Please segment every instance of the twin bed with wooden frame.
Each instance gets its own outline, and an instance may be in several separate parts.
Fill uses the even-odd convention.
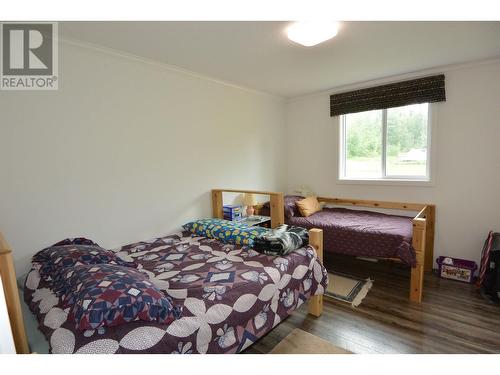
[[[419,213],[412,219],[412,246],[415,252],[416,265],[411,267],[410,290],[409,297],[411,301],[421,303],[423,292],[424,272],[432,272],[433,266],[434,241],[435,223],[435,205],[431,204],[414,203],[383,201],[350,199],[342,198],[318,197],[318,201],[324,202],[328,205],[351,206],[410,211]],[[255,191],[250,193],[257,194],[270,195],[270,204],[271,226],[272,228],[285,223],[284,206],[284,194],[277,192]],[[223,218],[223,193],[247,193],[250,191],[235,189],[231,190],[215,189],[212,192],[212,198],[213,216],[219,218]],[[397,262],[401,262],[400,258],[379,258],[379,259]],[[321,236],[321,247],[323,250],[323,236]],[[311,239],[313,245],[315,240]],[[311,229],[313,232],[317,229]]]
[[[411,268],[410,293],[410,300],[419,303],[422,301],[423,290],[424,272],[432,272],[433,264],[434,239],[435,223],[435,205],[431,204],[397,202],[366,200],[361,200],[340,198],[318,197],[318,200],[330,205],[365,207],[384,209],[402,210],[409,211],[418,212],[416,216],[412,219],[412,246],[415,252],[416,258],[416,265]],[[390,261],[401,262],[399,258],[382,258]]]
[[[40,279],[36,266],[29,272],[24,292],[26,301],[37,318],[42,332],[50,343],[52,353],[169,353],[173,352],[216,353],[233,353],[242,351],[260,337],[271,330],[283,319],[308,299],[309,314],[320,316],[322,312],[322,294],[326,286],[326,271],[318,261],[322,259],[322,231],[318,229],[309,230],[311,248],[303,248],[284,257],[271,257],[222,243],[215,239],[192,236],[186,231],[147,242],[141,242],[122,247],[120,251],[132,257],[152,275],[151,261],[137,255],[144,253],[164,257],[183,255],[173,270],[179,269],[176,278],[169,279],[171,289],[164,290],[175,302],[184,304],[183,316],[166,326],[154,322],[134,321],[97,331],[77,331],[68,316],[65,307],[55,300],[49,283]],[[14,341],[18,353],[28,353],[29,349],[23,321],[11,250],[0,233],[0,270],[6,298]],[[224,268],[220,275],[232,273],[224,294],[216,294],[221,290],[215,290],[209,279],[216,272],[218,257],[227,266],[223,259],[230,259],[234,265],[230,268]],[[273,202],[272,227],[283,223],[283,193],[240,190],[244,193],[268,194]],[[211,193],[215,218],[222,217],[222,193],[235,190],[215,190]],[[199,277],[185,282],[181,276],[195,276]],[[143,334],[153,338],[144,341]],[[211,300],[210,294],[218,296]]]
[[[318,212],[304,218],[297,209],[295,203],[304,197],[291,195],[284,197],[284,204],[286,213],[285,222],[290,225],[308,228],[313,227],[323,229],[324,233],[324,253],[335,253],[393,261],[406,264],[411,267],[410,300],[416,302],[422,302],[424,272],[432,272],[435,218],[435,206],[431,204],[379,201],[323,197],[317,197],[318,201],[326,203],[326,207]],[[336,206],[346,206],[365,207],[381,209],[413,211],[418,213],[413,218],[405,216],[383,214],[378,212],[362,210],[350,210]],[[269,215],[268,203],[258,205],[258,214]],[[278,199],[275,199],[271,206],[278,204]],[[281,218],[281,212],[273,215]]]

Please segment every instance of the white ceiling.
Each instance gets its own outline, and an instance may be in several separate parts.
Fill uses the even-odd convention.
[[[500,57],[500,22],[342,22],[338,36],[315,47],[303,47],[288,40],[284,32],[288,22],[63,22],[59,24],[60,35],[111,48],[179,67],[217,79],[282,96],[291,97],[344,85],[451,64],[496,57]]]

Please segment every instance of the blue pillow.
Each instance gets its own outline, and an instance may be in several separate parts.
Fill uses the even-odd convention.
[[[70,316],[74,321],[78,330],[96,329],[105,326],[115,326],[138,320],[167,324],[181,317],[182,309],[178,306],[174,306],[172,300],[166,296],[149,281],[146,275],[132,268],[109,264],[97,264],[93,265],[81,265],[65,269],[62,273],[61,278],[66,286],[66,291],[62,297],[64,306],[70,306]]]
[[[40,263],[40,267],[39,271],[42,278],[46,281],[52,281],[54,291],[58,292],[61,286],[58,282],[61,272],[66,268],[84,264],[90,265],[93,264],[113,264],[130,267],[137,267],[135,263],[131,262],[127,262],[121,259],[113,252],[102,248],[96,245],[66,244],[62,245],[55,245],[38,252],[33,258],[34,262]]]
[[[48,252],[45,250],[55,247],[59,246],[74,245],[81,245],[101,247],[98,244],[91,240],[83,237],[79,237],[77,238],[67,238],[56,243],[48,247],[43,249],[33,256],[33,262],[43,263],[48,260]]]
[[[236,245],[253,247],[253,243],[255,238],[263,234],[268,232],[268,229],[261,227],[230,221],[219,219],[209,218],[211,219],[202,219],[187,223],[182,227],[186,230],[196,235],[219,240],[222,242]]]

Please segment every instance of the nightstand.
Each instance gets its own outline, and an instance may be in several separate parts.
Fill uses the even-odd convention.
[[[271,227],[271,217],[267,216],[255,215],[251,216],[248,216],[237,222],[239,223],[246,224],[250,226],[259,226],[269,228]]]

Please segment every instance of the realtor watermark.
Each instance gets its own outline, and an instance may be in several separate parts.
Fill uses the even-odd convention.
[[[1,54],[0,63],[0,90],[58,90],[58,23],[46,22],[29,23],[25,22],[0,22],[0,31]]]

